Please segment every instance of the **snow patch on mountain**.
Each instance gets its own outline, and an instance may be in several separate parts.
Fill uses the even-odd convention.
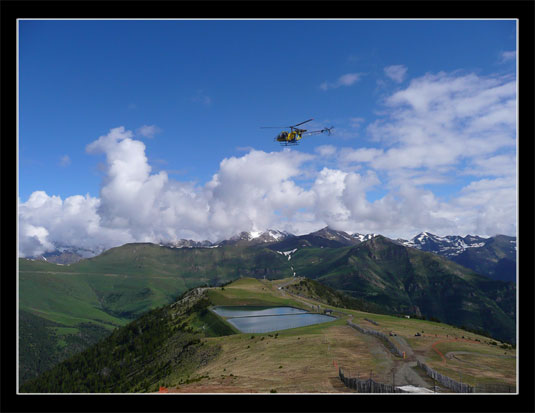
[[[56,264],[66,264],[68,265],[80,261],[81,259],[93,257],[101,253],[105,250],[102,248],[92,250],[80,247],[57,244],[54,244],[55,249],[53,250],[37,256],[27,257],[29,259],[39,261],[44,261]]]
[[[268,230],[267,232],[269,236],[270,236],[276,240],[278,241],[283,239],[291,235],[291,234],[288,233],[284,231]]]
[[[253,232],[248,233],[248,239],[251,240],[260,237],[263,233],[260,231],[251,231]]]
[[[365,234],[355,233],[350,235],[355,239],[359,240],[360,242],[364,242],[374,238],[375,237],[379,235],[379,234],[372,233],[370,234]]]
[[[159,245],[164,247],[175,248],[213,248],[215,245],[208,241],[207,240],[203,241],[197,241],[182,239],[178,240],[168,242],[160,241]]]
[[[295,249],[287,251],[275,251],[278,253],[288,257],[288,260],[292,259],[291,258],[291,254],[295,253],[297,250],[297,248],[295,248]]]
[[[468,235],[464,238],[460,236],[439,236],[426,232],[422,232],[414,237],[410,240],[406,240],[398,239],[397,241],[401,244],[408,247],[416,248],[423,251],[431,252],[450,257],[456,256],[470,248],[478,248],[484,246],[488,239],[477,236]]]

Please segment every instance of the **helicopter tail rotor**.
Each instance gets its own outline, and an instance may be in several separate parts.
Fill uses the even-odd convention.
[[[334,127],[332,126],[329,128],[325,128],[323,131],[327,133],[328,136],[329,134],[329,137],[332,133],[332,129],[334,129]]]

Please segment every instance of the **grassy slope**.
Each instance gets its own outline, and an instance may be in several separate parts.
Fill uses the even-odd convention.
[[[208,249],[171,249],[152,244],[128,244],[121,247],[110,249],[99,256],[70,265],[57,265],[42,261],[19,259],[19,305],[21,311],[25,311],[43,320],[57,323],[61,330],[45,329],[35,340],[20,339],[21,353],[20,363],[29,373],[22,378],[35,376],[50,367],[49,363],[38,363],[37,354],[50,353],[49,360],[61,360],[93,343],[95,338],[111,333],[113,329],[137,318],[149,310],[171,302],[188,289],[207,283],[216,284],[229,281],[243,275],[276,278],[291,273],[286,258],[270,250],[239,248],[232,247]],[[21,318],[21,325],[28,323],[28,317]],[[100,331],[96,335],[88,333],[91,329]],[[34,346],[32,352],[24,346]],[[88,339],[76,340],[81,335]]]
[[[289,269],[283,258],[271,250],[255,248],[230,247],[210,248],[184,248],[178,249],[163,247],[153,244],[127,244],[121,247],[111,249],[98,256],[70,266],[78,271],[83,272],[87,271],[105,273],[117,273],[133,275],[144,275],[182,277],[186,283],[191,282],[207,282],[215,280],[223,282],[242,276],[274,276],[279,279],[284,275],[289,275]]]
[[[177,304],[164,306],[150,311],[140,318],[117,330],[97,344],[73,356],[40,375],[38,378],[28,381],[21,386],[21,392],[38,393],[45,392],[123,392],[152,391],[156,390],[164,378],[180,381],[187,377],[191,372],[217,354],[220,348],[215,344],[207,344],[201,331],[194,327],[210,302],[194,291],[188,294]],[[220,326],[212,325],[212,330],[225,334],[233,333],[223,324]]]
[[[392,355],[380,350],[369,336],[359,334],[347,326],[344,318],[335,322],[281,331],[276,334],[238,334],[222,338],[213,338],[209,340],[222,346],[221,352],[205,366],[196,371],[194,376],[201,379],[193,383],[179,385],[175,392],[269,392],[333,392],[337,370],[334,362],[365,378],[372,369],[375,380],[388,383],[391,378]],[[353,322],[387,333],[394,331],[413,346],[416,353],[432,367],[455,378],[462,374],[463,381],[472,384],[487,382],[515,384],[515,350],[506,350],[513,358],[501,357],[504,351],[487,338],[446,324],[416,319],[408,319],[353,310],[326,305],[320,300],[331,294],[315,290],[313,281],[306,280],[297,291],[303,294],[309,293],[313,303],[321,303],[326,307],[352,315]],[[303,306],[301,302],[276,289],[289,280],[266,282],[255,280],[241,280],[223,289],[219,288],[209,291],[211,297],[219,304],[235,305],[240,304],[265,304],[277,302],[282,305]],[[434,343],[443,339],[447,340],[456,337],[460,338],[454,342],[445,344],[452,347],[447,351],[469,351],[475,354],[459,355],[468,361],[493,360],[490,364],[483,363],[477,366],[451,359],[444,364],[432,347]],[[271,291],[274,297],[266,301],[266,291]],[[371,325],[366,318],[375,320],[379,325]],[[472,342],[461,341],[463,336],[472,338]],[[422,334],[419,338],[413,335],[418,331]],[[291,291],[291,286],[287,286],[285,291]]]
[[[428,317],[434,317],[446,322],[474,329],[486,330],[499,338],[514,341],[515,333],[515,290],[513,285],[488,279],[437,255],[396,245],[380,236],[373,240],[354,247],[331,249],[312,248],[297,251],[292,257],[291,261],[297,274],[311,278],[354,297],[374,303],[388,311],[411,314],[420,312]]]
[[[240,333],[227,337],[214,337],[209,340],[221,346],[222,351],[209,363],[194,373],[203,379],[193,384],[180,385],[173,391],[254,392],[333,392],[333,382],[337,384],[337,365],[352,365],[359,364],[363,372],[372,370],[378,375],[386,377],[387,372],[382,366],[381,357],[369,349],[370,341],[368,337],[355,338],[355,331],[346,326],[346,321],[341,319],[332,322],[262,334]],[[241,305],[292,306],[298,308],[310,309],[307,304],[277,289],[291,280],[268,281],[251,279],[242,279],[222,288],[214,288],[207,292],[213,305]],[[344,387],[335,391],[347,391]]]
[[[20,327],[19,332],[19,374],[21,383],[35,377],[40,373],[49,369],[63,360],[94,344],[109,334],[109,330],[93,323],[80,323],[74,328],[66,327],[21,309],[19,316]]]
[[[350,312],[354,314],[354,321],[362,326],[381,331],[387,334],[391,331],[404,338],[418,356],[432,368],[457,380],[462,376],[462,381],[471,385],[486,383],[503,383],[514,384],[516,380],[516,350],[500,348],[501,343],[480,335],[469,332],[447,324],[417,319],[407,319],[384,315],[368,314],[360,312]],[[463,351],[473,353],[456,356],[466,361],[459,361],[454,358],[444,360],[432,347],[436,343],[435,347],[445,356],[449,351]],[[375,326],[364,319],[368,318],[380,324]],[[421,336],[414,336],[418,332]]]
[[[290,298],[284,298],[278,295],[274,294],[275,290],[273,286],[269,282],[248,278],[244,278],[236,281],[226,286],[208,290],[208,296],[213,305],[239,305],[292,306],[301,307],[301,304]]]
[[[325,392],[348,391],[337,380],[337,365],[365,377],[373,370],[373,377],[378,381],[389,382],[393,360],[391,354],[381,349],[373,338],[359,333],[347,326],[345,317],[333,322],[265,334],[243,334],[233,332],[221,318],[208,311],[209,306],[219,304],[291,305],[306,308],[301,299],[277,288],[292,280],[269,281],[244,278],[228,285],[207,290],[204,295],[186,294],[180,302],[157,309],[122,328],[97,345],[70,359],[23,387],[22,391],[120,391],[156,391],[161,384],[177,392]],[[490,343],[488,339],[445,324],[331,307],[352,317],[356,323],[385,332],[394,331],[411,345],[415,352],[434,368],[450,375],[462,374],[464,382],[472,383],[484,377],[487,382],[515,383],[515,358],[501,357],[504,350]],[[436,344],[445,351],[468,351],[475,354],[459,354],[465,361],[449,360],[444,364],[431,346],[438,341],[451,340],[455,341]],[[376,320],[378,325],[371,325],[365,318]],[[470,342],[462,341],[461,336],[470,337]],[[507,350],[509,355],[516,356],[514,350]],[[422,336],[414,337],[416,331],[421,332]],[[493,362],[476,364],[478,360]],[[307,302],[320,303],[312,298]]]
[[[241,248],[185,249],[172,249],[150,244],[131,244],[109,250],[99,256],[66,266],[21,259],[19,263],[20,295],[20,308],[71,327],[83,321],[94,321],[103,325],[115,326],[138,317],[149,309],[169,302],[188,289],[207,283],[216,284],[229,281],[242,276],[252,275],[260,277],[277,278],[290,275],[290,269],[284,257],[269,250],[253,250]]]
[[[311,298],[324,303],[328,305],[340,308],[347,308],[356,309],[368,312],[377,313],[391,313],[387,309],[379,305],[360,299],[349,296],[331,288],[314,280],[308,279],[302,279],[301,281],[291,284],[286,287],[286,290],[294,294]]]

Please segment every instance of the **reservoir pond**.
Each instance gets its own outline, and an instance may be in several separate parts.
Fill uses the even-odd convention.
[[[304,310],[291,307],[270,307],[248,306],[218,306],[211,309],[217,314],[223,317],[241,332],[246,333],[263,333],[276,331],[322,323],[335,320],[335,317],[320,314],[310,313]]]

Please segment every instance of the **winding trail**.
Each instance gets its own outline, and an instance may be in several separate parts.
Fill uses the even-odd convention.
[[[441,357],[443,365],[444,364],[446,364],[446,359],[442,352],[436,348],[436,345],[443,342],[444,341],[437,341],[432,344],[432,349]]]
[[[434,342],[431,347],[441,358],[442,360],[442,364],[446,364],[447,360],[443,353],[436,347],[438,344],[448,342],[460,342],[458,341],[473,343],[477,344],[479,342],[472,340],[460,338],[457,338],[453,339],[439,340]],[[449,352],[451,353],[446,353],[448,354],[453,353],[455,352]]]

